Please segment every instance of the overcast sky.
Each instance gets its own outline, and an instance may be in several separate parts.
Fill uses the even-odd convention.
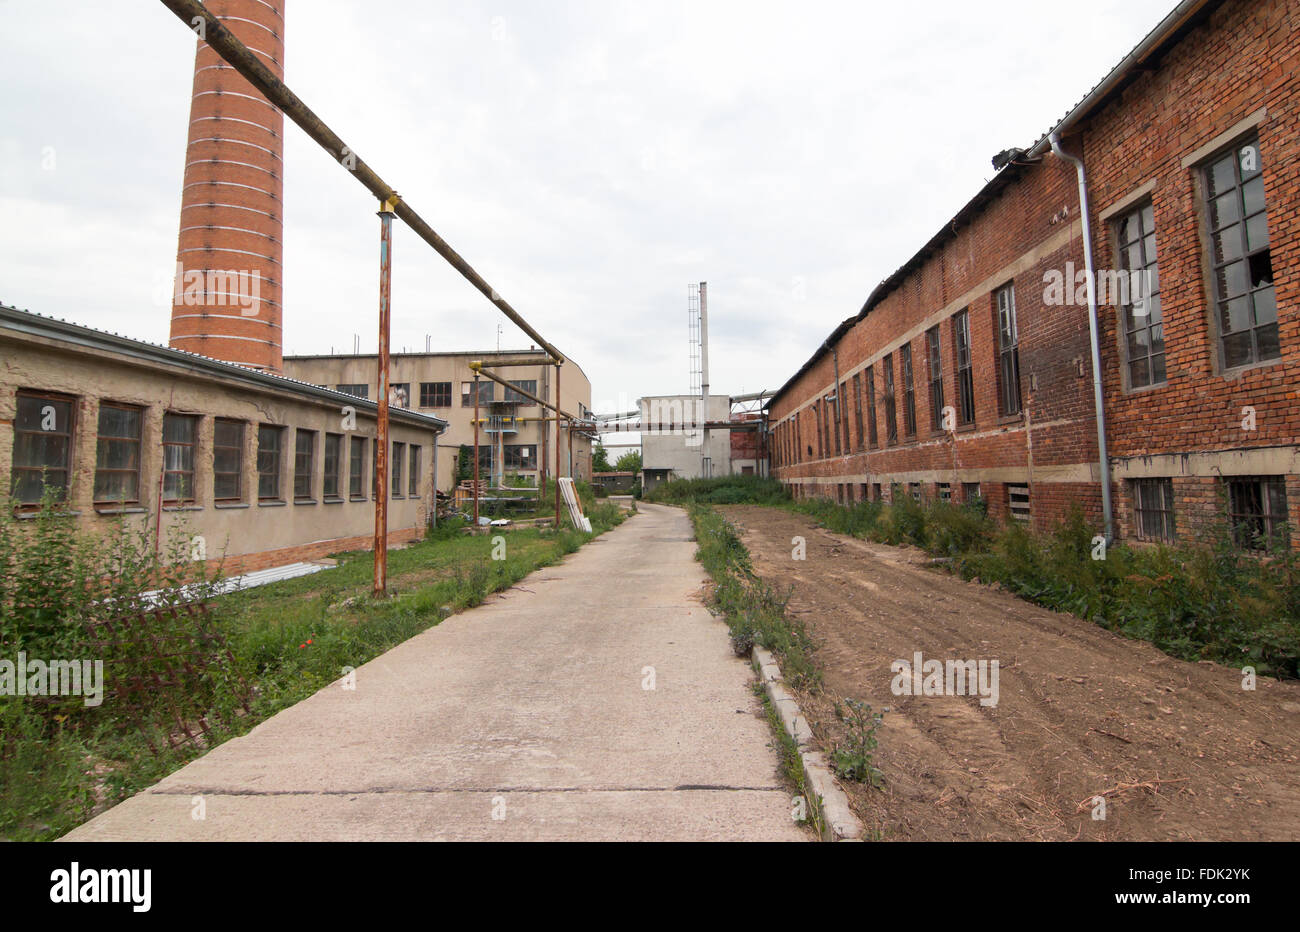
[[[1173,0],[1095,0],[1086,7],[1058,1],[1006,5],[939,0],[922,3],[620,0],[287,0],[286,82],[540,331],[589,375],[596,410],[609,411],[641,395],[683,392],[688,387],[687,285],[709,281],[712,387],[730,394],[777,388],[840,321],[858,310],[872,287],[911,256],[992,174],[993,153],[1034,142],[1173,8]],[[0,0],[0,302],[157,342],[167,341],[195,40],[160,2],[67,0]],[[355,333],[367,352],[377,345],[378,221],[370,194],[293,125],[286,123],[285,354],[350,351]],[[530,341],[399,222],[394,244],[393,346],[447,350],[495,348],[521,348]]]

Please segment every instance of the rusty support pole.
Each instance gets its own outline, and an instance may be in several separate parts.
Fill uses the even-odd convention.
[[[561,515],[561,494],[559,482],[561,475],[561,455],[560,432],[560,422],[557,415],[555,439],[555,526],[557,533],[560,529]],[[555,372],[556,402],[555,407],[558,416],[561,412],[561,369],[558,361],[555,366]]]
[[[391,312],[391,277],[392,201],[385,201],[378,215],[381,221],[378,383],[375,472],[375,512],[373,596],[380,597],[386,595],[388,517],[389,435],[390,330]]]
[[[479,389],[480,385],[479,376],[476,372],[473,385],[474,397],[474,447],[473,451],[474,473],[473,499],[474,503],[473,516],[475,530],[479,525],[480,510],[479,491],[480,474],[479,455]]]

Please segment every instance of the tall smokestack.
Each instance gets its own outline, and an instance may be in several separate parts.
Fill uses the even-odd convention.
[[[282,324],[283,115],[200,38],[197,49],[182,200],[176,282],[170,336],[172,347],[276,373],[282,372],[283,341]],[[208,0],[206,7],[283,81],[285,0]]]

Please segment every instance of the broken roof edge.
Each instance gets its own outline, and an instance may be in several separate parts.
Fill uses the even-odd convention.
[[[313,384],[179,349],[167,347],[39,314],[0,303],[0,330],[7,329],[26,335],[109,352],[147,362],[176,365],[205,374],[247,383],[263,389],[277,389],[319,401],[339,402],[357,409],[377,413],[377,403]],[[449,425],[445,419],[390,406],[390,418],[414,426],[430,428],[441,435]]]
[[[1013,181],[1024,167],[1037,163],[1049,149],[1052,134],[1066,134],[1110,101],[1113,95],[1121,91],[1135,71],[1144,70],[1147,62],[1160,58],[1227,0],[1180,0],[1176,7],[1169,13],[1096,85],[1050,130],[1023,154],[1022,158],[1033,158],[1033,162],[1013,160],[996,173],[926,244],[873,289],[856,315],[843,321],[793,375],[773,394],[764,407],[769,408],[806,374],[851,327],[863,318],[903,281],[908,274],[925,262],[930,253],[956,234],[955,227]]]

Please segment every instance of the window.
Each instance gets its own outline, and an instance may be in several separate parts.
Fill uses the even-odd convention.
[[[905,436],[914,436],[916,432],[916,422],[915,399],[912,359],[912,349],[910,343],[901,347],[901,363],[904,394],[904,430]]]
[[[451,382],[427,382],[420,385],[419,407],[424,408],[451,407]]]
[[[337,391],[367,400],[370,392],[367,384],[338,384]]]
[[[948,483],[937,483],[937,491],[939,500],[944,503],[950,503],[952,499],[951,485]]]
[[[1008,284],[996,292],[999,341],[999,381],[1002,416],[1012,416],[1021,413],[1021,399],[1018,351],[1018,332],[1013,284]]]
[[[243,422],[226,419],[216,419],[214,423],[213,456],[214,488],[214,499],[218,502],[240,502],[243,497],[242,472],[245,426]]]
[[[323,487],[322,492],[325,501],[341,501],[340,491],[342,447],[343,435],[328,433],[325,435]]]
[[[962,482],[962,495],[964,503],[973,503],[982,498],[981,486],[979,482]]]
[[[858,449],[862,450],[865,446],[865,439],[861,387],[861,375],[856,373],[853,377],[853,393],[855,408],[855,424],[858,442]]]
[[[897,442],[898,438],[894,384],[894,372],[892,364],[892,354],[888,354],[883,358],[884,374],[884,399],[886,419],[886,444],[893,444]]]
[[[1137,537],[1142,540],[1173,541],[1175,536],[1172,480],[1168,478],[1134,480],[1134,497]]]
[[[526,405],[536,404],[513,388],[505,388],[505,401],[517,404]],[[537,380],[519,380],[512,382],[512,385],[529,393],[535,395],[537,394]]]
[[[872,483],[872,493],[871,497],[873,501],[879,502],[883,501],[883,491],[881,483]]]
[[[874,372],[874,366],[868,366],[866,370],[866,397],[869,445],[874,448],[878,446],[878,437]]]
[[[1261,155],[1257,136],[1250,136],[1211,162],[1202,172],[1210,243],[1211,265],[1223,368],[1230,368],[1279,357],[1280,352]]]
[[[1012,518],[1018,521],[1028,522],[1031,518],[1029,485],[1025,484],[1006,484],[1009,511]]]
[[[74,402],[70,397],[19,391],[17,395],[17,409],[14,424],[14,443],[12,477],[12,493],[20,505],[39,505],[47,489],[58,502],[66,500],[71,466]]]
[[[314,490],[314,457],[316,438],[316,431],[297,429],[295,435],[294,496],[295,502],[312,503]]]
[[[419,490],[421,455],[422,448],[418,445],[410,445],[409,455],[410,459],[410,466],[408,484],[408,493],[411,498],[419,498]]]
[[[847,381],[839,385],[836,404],[837,417],[839,417],[842,430],[843,440],[842,451],[847,454],[850,449],[850,428],[846,410],[847,406]]]
[[[189,415],[166,413],[163,420],[163,461],[164,467],[163,496],[165,504],[185,504],[195,502],[195,450],[197,435],[198,417]]]
[[[400,442],[392,442],[391,479],[392,498],[403,498],[403,463],[407,444]]]
[[[266,425],[259,426],[257,463],[258,467],[258,493],[259,501],[280,501],[281,467],[284,428]]]
[[[410,383],[395,383],[391,385],[389,402],[391,406],[406,409],[410,409]]]
[[[933,430],[937,431],[942,430],[943,420],[944,396],[939,326],[935,325],[927,331],[927,344],[929,368],[929,391]]]
[[[1229,502],[1229,515],[1235,538],[1239,546],[1250,549],[1265,549],[1271,545],[1285,545],[1288,516],[1285,483],[1283,477],[1251,477],[1228,480]]]
[[[490,445],[480,445],[478,448],[478,455],[480,479],[485,479],[491,476],[493,471],[494,455],[494,447]]]
[[[493,400],[495,383],[487,380],[482,380],[478,383],[478,399],[480,405],[487,404]],[[477,383],[470,381],[462,382],[462,407],[473,407],[475,403],[473,386]]]
[[[1139,271],[1142,291],[1136,294],[1130,290],[1128,302],[1121,307],[1130,388],[1138,388],[1166,382],[1166,374],[1161,305],[1159,289],[1153,205],[1148,202],[1116,220],[1115,231],[1119,269],[1129,273]]]
[[[536,447],[524,445],[506,445],[504,451],[504,464],[506,469],[517,470],[533,470],[537,468],[536,455]]]
[[[962,425],[973,424],[975,419],[975,407],[973,395],[973,372],[969,323],[969,310],[964,310],[954,315],[954,335],[956,350],[959,398],[958,412],[958,423]]]
[[[365,501],[365,457],[367,438],[353,436],[350,440],[349,481],[349,496],[352,501]]]
[[[99,407],[96,464],[93,499],[95,503],[139,504],[139,496],[143,410],[137,407],[102,402]]]
[[[908,491],[911,498],[916,502],[920,503],[922,500],[922,490],[921,483],[917,482],[910,482],[908,485]]]

